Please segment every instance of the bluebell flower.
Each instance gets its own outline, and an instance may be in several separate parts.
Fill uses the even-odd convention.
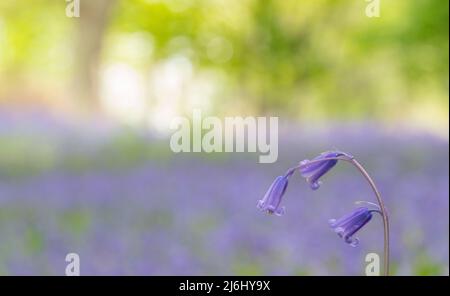
[[[371,220],[373,212],[380,212],[379,210],[375,210],[364,207],[360,207],[351,213],[344,216],[338,220],[334,219],[329,220],[330,227],[347,243],[354,247],[356,247],[359,243],[359,239],[352,236]]]
[[[330,158],[334,158],[342,156],[353,158],[353,157],[343,152],[337,151],[329,151],[321,154],[312,160],[304,160],[299,163],[299,169],[300,173],[307,181],[310,185],[311,189],[315,190],[319,188],[321,183],[319,180],[320,178],[335,166],[338,161],[337,159],[327,159]],[[325,159],[322,161],[320,160]]]
[[[288,178],[293,173],[282,176],[278,176],[274,181],[264,196],[263,199],[259,200],[257,206],[261,211],[279,216],[283,215],[285,212],[285,208],[280,206],[281,201],[284,194],[286,190],[288,183]]]

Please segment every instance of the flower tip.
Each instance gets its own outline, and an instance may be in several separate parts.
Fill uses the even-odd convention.
[[[263,209],[264,205],[264,204],[263,200],[258,200],[256,207],[261,210]]]
[[[334,233],[337,233],[339,237],[343,237],[344,235],[345,229],[342,227],[336,227],[334,231],[336,232]]]
[[[315,181],[317,182],[312,182],[310,183],[310,187],[312,190],[316,190],[320,188],[321,182],[319,181]]]
[[[346,242],[352,247],[356,247],[358,246],[360,241],[359,240],[359,239],[355,237],[356,238],[348,238],[350,239]]]
[[[282,207],[280,208],[275,211],[274,212],[275,215],[278,216],[283,216],[285,213],[286,212],[285,207]]]

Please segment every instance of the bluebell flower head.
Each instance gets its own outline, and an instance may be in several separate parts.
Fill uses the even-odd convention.
[[[354,247],[356,247],[359,243],[359,239],[352,236],[371,220],[372,216],[372,212],[379,212],[379,210],[372,210],[366,207],[360,207],[351,213],[344,216],[338,220],[334,219],[329,220],[330,227],[339,235],[339,237],[343,238],[345,242]]]
[[[284,176],[278,176],[269,188],[262,200],[259,200],[257,206],[261,211],[279,216],[283,215],[285,211],[285,207],[280,207],[281,200],[286,190],[288,183],[288,178],[291,174],[287,174]]]
[[[351,158],[353,157],[343,152],[337,151],[329,151],[321,154],[312,160],[304,160],[300,162],[299,167],[300,174],[305,178],[310,185],[311,189],[315,190],[319,188],[321,183],[320,178],[335,166],[338,161],[337,159],[327,159],[332,158],[343,156]]]

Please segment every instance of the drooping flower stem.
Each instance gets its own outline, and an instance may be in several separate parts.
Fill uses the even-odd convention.
[[[381,214],[383,220],[384,238],[384,261],[383,259],[384,267],[384,275],[387,276],[389,275],[389,220],[388,215],[386,210],[380,193],[375,184],[373,180],[364,168],[355,158],[345,160],[352,163],[361,173],[368,182],[373,191],[375,195],[380,208]]]
[[[357,169],[363,176],[368,182],[376,197],[380,210],[383,221],[384,239],[384,258],[383,262],[384,268],[384,276],[389,276],[389,220],[388,215],[386,210],[380,193],[375,184],[373,180],[363,166],[353,157],[345,155],[341,155],[336,157],[328,157],[320,159],[314,160],[310,160],[309,164],[317,162],[320,162],[332,160],[342,160],[350,163],[357,168]]]

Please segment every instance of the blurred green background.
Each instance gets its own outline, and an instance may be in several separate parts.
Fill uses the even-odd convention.
[[[307,122],[327,120],[375,120],[390,124],[425,129],[446,137],[448,130],[448,1],[413,0],[381,1],[380,18],[368,18],[365,13],[368,2],[361,0],[274,1],[236,0],[137,0],[123,1],[107,0],[81,1],[81,18],[68,18],[65,14],[66,2],[51,0],[21,1],[5,0],[0,5],[0,104],[15,104],[20,102],[45,104],[52,108],[95,110],[129,124],[161,128],[176,114],[190,113],[194,106],[215,114],[276,114]]]

